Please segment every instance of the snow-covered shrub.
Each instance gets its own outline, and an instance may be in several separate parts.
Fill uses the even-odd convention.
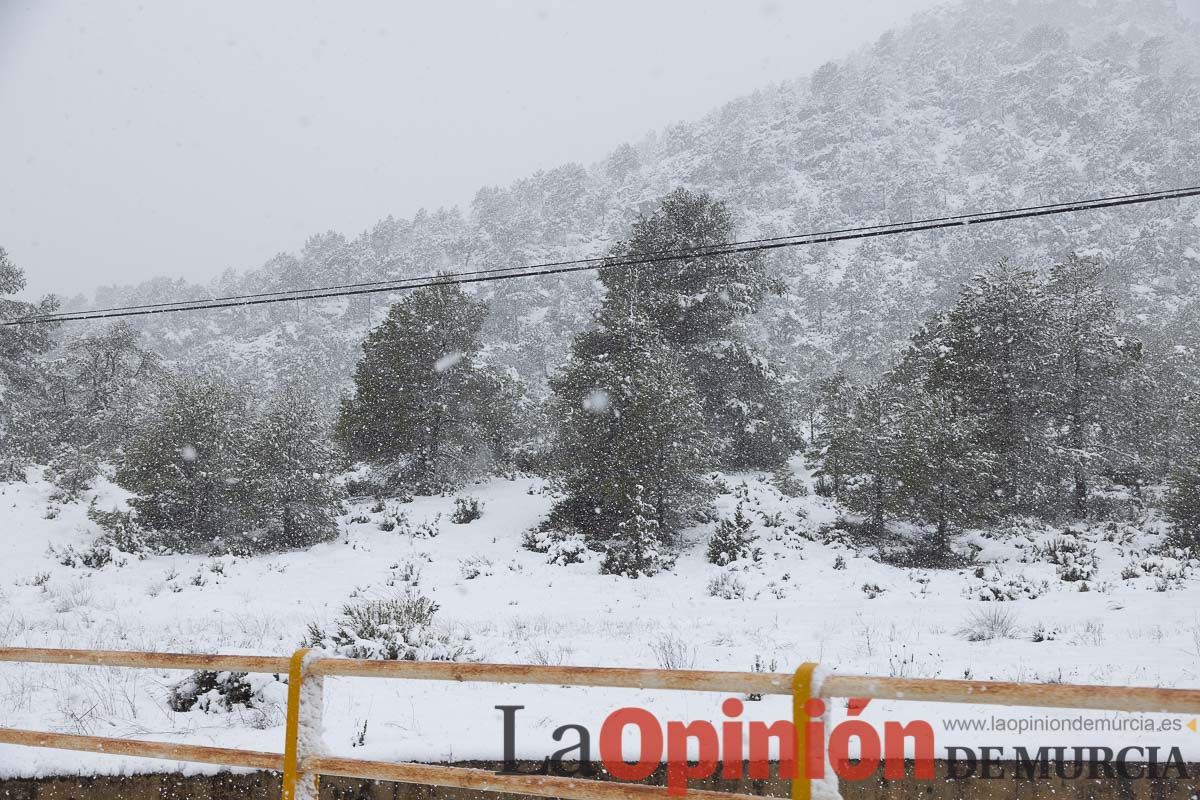
[[[761,551],[754,546],[757,536],[751,532],[752,523],[750,519],[743,511],[742,503],[739,503],[732,518],[725,518],[720,521],[708,544],[707,551],[708,561],[719,566],[724,566],[738,560],[761,557]]]
[[[781,528],[784,524],[783,513],[780,511],[769,512],[759,511],[759,515],[765,528]]]
[[[881,595],[885,592],[885,589],[875,583],[868,582],[862,585],[861,589],[868,599],[874,599]]]
[[[161,554],[167,551],[161,536],[142,527],[135,513],[131,511],[103,511],[92,505],[87,512],[88,519],[98,525],[103,531],[99,541],[120,551],[143,558],[151,554]]]
[[[412,532],[413,537],[417,539],[432,539],[437,537],[440,532],[440,528],[438,524],[441,518],[441,514],[437,514],[432,519],[428,519],[419,524]]]
[[[1010,639],[1016,636],[1018,627],[1015,614],[999,606],[994,606],[988,609],[974,611],[963,626],[955,633],[960,637],[972,642],[986,641],[996,639]]]
[[[809,496],[809,486],[801,479],[795,476],[788,465],[784,464],[778,468],[772,476],[771,483],[783,496],[794,498]]]
[[[378,524],[380,530],[386,532],[393,532],[399,530],[400,534],[410,533],[410,528],[407,515],[403,511],[388,509],[382,516]]]
[[[279,676],[230,672],[198,671],[171,688],[168,697],[168,706],[177,713],[198,710],[208,714],[235,711],[250,711],[248,722],[254,727],[262,729],[273,727],[283,722],[287,699],[286,679]]]
[[[474,556],[459,560],[460,572],[464,580],[471,580],[481,576],[491,576],[492,561],[482,556]]]
[[[632,507],[627,517],[618,524],[615,541],[608,546],[600,572],[634,578],[641,576],[651,576],[671,568],[675,562],[675,556],[668,549],[663,532],[653,514],[653,509],[638,496],[631,498]]]
[[[467,640],[463,637],[435,628],[433,621],[439,606],[428,598],[411,590],[400,596],[345,605],[339,618],[328,629],[317,623],[310,623],[308,634],[301,646],[327,649],[345,657],[384,660],[456,661],[470,658],[475,653]]]
[[[248,679],[248,674],[243,672],[219,672],[206,670],[195,672],[170,688],[167,703],[172,710],[181,713],[190,711],[198,706],[201,711],[229,710],[236,705],[251,707],[255,700],[255,692]]]
[[[546,554],[546,563],[562,566],[575,563],[581,563],[585,560],[587,549],[584,537],[581,533],[539,528],[528,530],[524,535],[522,542],[526,550]]]
[[[1037,643],[1055,640],[1059,634],[1057,627],[1046,627],[1043,623],[1039,622],[1035,627],[1031,634],[1031,641]]]
[[[95,452],[88,448],[65,444],[60,451],[56,453],[43,474],[44,479],[55,487],[49,498],[56,502],[66,503],[78,501],[100,473],[100,462]]]
[[[469,497],[457,497],[454,501],[454,510],[451,516],[451,522],[458,524],[467,524],[473,521],[481,518],[483,505],[477,498],[468,496]]]
[[[1066,536],[1053,538],[1038,549],[1039,553],[1045,560],[1057,565],[1059,577],[1064,582],[1090,581],[1096,574],[1097,566],[1095,551],[1083,540]]]
[[[997,602],[1012,601],[1022,599],[1034,599],[1045,593],[1049,587],[1045,581],[1033,581],[1022,574],[1014,577],[1006,577],[997,575],[965,590],[964,596],[974,599],[987,602]],[[983,574],[976,577],[983,578]]]
[[[61,565],[72,568],[100,569],[114,562],[113,547],[98,539],[85,549],[80,551],[69,545],[60,550],[51,547],[49,550]],[[118,560],[117,565],[124,565],[123,561]]]
[[[696,656],[696,649],[679,636],[671,633],[664,633],[650,642],[649,646],[661,669],[690,669],[694,667]]]
[[[25,466],[21,459],[7,454],[0,457],[0,483],[24,483],[26,480]]]
[[[1144,574],[1155,578],[1155,591],[1163,592],[1170,588],[1179,588],[1191,572],[1188,561],[1168,556],[1150,556],[1141,560],[1137,567]]]
[[[746,587],[737,575],[729,572],[722,572],[710,580],[707,586],[707,591],[710,596],[728,600],[745,599]]]

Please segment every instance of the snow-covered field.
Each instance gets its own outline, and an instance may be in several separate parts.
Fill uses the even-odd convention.
[[[402,511],[413,529],[437,529],[435,537],[381,530],[374,500],[349,503],[340,539],[303,551],[252,557],[124,556],[99,569],[64,566],[64,548],[86,549],[99,534],[82,504],[49,504],[50,487],[31,469],[28,483],[0,484],[0,645],[274,654],[288,654],[298,645],[311,621],[327,622],[353,599],[388,597],[413,585],[440,604],[439,623],[468,638],[476,658],[496,662],[700,668],[789,671],[802,661],[817,660],[839,672],[860,674],[1165,686],[1200,685],[1200,589],[1188,565],[1150,555],[1159,537],[1152,524],[1105,524],[1073,532],[1095,554],[1096,572],[1085,581],[1061,579],[1077,566],[1051,564],[1044,547],[1062,532],[1027,527],[963,537],[963,548],[978,547],[976,563],[958,570],[915,570],[884,565],[821,531],[838,516],[831,502],[814,496],[786,497],[762,476],[728,476],[717,510],[728,516],[740,500],[755,523],[763,558],[722,569],[706,562],[704,543],[713,525],[694,528],[673,572],[638,581],[598,574],[596,561],[559,567],[521,546],[522,536],[554,502],[538,479],[494,480],[462,491],[484,501],[483,518],[466,525],[450,522],[453,496],[388,502],[386,513]],[[337,754],[398,760],[495,759],[501,756],[500,704],[524,704],[518,716],[518,754],[537,758],[558,749],[549,732],[566,723],[586,723],[596,737],[603,717],[624,704],[646,706],[664,719],[720,719],[720,697],[701,693],[338,680],[327,682],[326,743]],[[278,750],[283,738],[283,684],[266,687],[263,708],[175,713],[166,704],[167,693],[184,673],[4,664],[0,666],[0,726]],[[0,745],[0,775],[199,769],[193,766]],[[1019,737],[994,732],[955,740],[937,726],[940,747],[949,744],[1178,744],[1189,758],[1200,756],[1200,736],[1194,733]],[[872,702],[867,719],[990,717],[999,709]],[[747,704],[746,718],[789,718],[787,697]],[[102,510],[121,502],[120,491],[104,483],[94,494]],[[725,573],[727,598],[710,595],[712,580]],[[1018,596],[1004,602],[982,602],[999,592]]]

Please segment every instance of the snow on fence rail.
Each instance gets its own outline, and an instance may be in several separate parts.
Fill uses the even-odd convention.
[[[498,774],[484,770],[413,763],[393,763],[326,756],[320,753],[319,726],[324,676],[707,691],[790,695],[794,697],[797,749],[792,795],[797,800],[812,798],[812,783],[807,779],[803,754],[804,706],[810,695],[933,702],[1200,714],[1200,690],[829,675],[814,685],[812,663],[802,665],[795,674],[443,662],[404,662],[325,658],[303,649],[289,657],[251,656],[0,647],[0,661],[139,668],[289,673],[289,692],[285,746],[283,754],[159,742],[0,728],[0,744],[66,749],[277,771],[284,773],[283,800],[315,800],[319,774],[578,800],[617,800],[621,798],[665,798],[668,790],[663,787],[547,776]],[[754,796],[694,789],[687,794],[700,800],[750,800]]]

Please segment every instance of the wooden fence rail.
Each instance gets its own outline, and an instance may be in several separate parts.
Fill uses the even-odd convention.
[[[0,662],[13,662],[113,667],[277,673],[290,675],[287,739],[283,754],[190,745],[0,728],[0,743],[115,754],[285,772],[285,800],[314,798],[316,775],[321,774],[577,800],[617,800],[621,798],[666,798],[666,788],[546,776],[497,774],[483,770],[410,763],[392,763],[343,758],[304,751],[299,731],[305,714],[319,717],[322,677],[341,677],[631,688],[792,695],[796,688],[793,674],[439,662],[399,662],[306,657],[306,650],[287,657],[22,648],[0,648]],[[1146,687],[1124,687],[829,675],[816,689],[820,696],[995,705],[1200,714],[1200,690]],[[751,800],[751,796],[709,791],[688,791],[697,800]],[[810,787],[802,774],[793,791],[793,797],[806,799]],[[305,680],[316,694],[305,698],[300,688]]]

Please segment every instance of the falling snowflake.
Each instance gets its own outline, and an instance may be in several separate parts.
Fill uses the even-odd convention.
[[[583,409],[590,413],[599,415],[608,411],[610,404],[610,397],[607,391],[598,388],[590,391],[584,398],[582,404]]]
[[[462,360],[464,354],[460,352],[452,352],[444,355],[435,362],[434,369],[439,373],[444,372],[456,365]]]
[[[184,461],[191,462],[196,461],[198,454],[194,446],[190,445],[183,446],[180,450],[180,455]]]

